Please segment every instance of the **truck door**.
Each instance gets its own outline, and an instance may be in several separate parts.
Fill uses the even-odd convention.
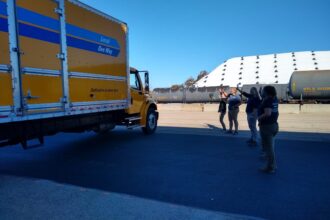
[[[59,19],[60,14],[58,10],[58,2],[51,0],[16,0],[16,6],[19,49],[18,53],[21,70],[20,69],[22,88],[22,96],[23,107],[26,113],[30,113],[47,111],[58,111],[62,109],[61,99],[63,96],[62,86],[61,61],[61,52],[60,24]]]
[[[0,117],[3,117],[9,114],[12,104],[13,106],[12,87],[12,83],[10,71],[10,61],[9,46],[8,42],[9,38],[8,33],[7,7],[6,1],[4,0],[0,0]]]
[[[131,72],[130,75],[130,82],[131,100],[131,106],[128,113],[131,114],[137,114],[141,112],[141,110],[144,100],[143,88],[138,72]]]

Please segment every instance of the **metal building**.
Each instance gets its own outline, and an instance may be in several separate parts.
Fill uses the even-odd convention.
[[[330,51],[307,51],[303,52],[298,52],[275,54],[241,57],[237,57],[230,59],[219,66],[208,75],[196,82],[195,87],[211,87],[223,85],[226,86],[235,87],[239,84],[240,86],[258,84],[288,84],[291,76],[294,71],[326,70],[330,70]]]

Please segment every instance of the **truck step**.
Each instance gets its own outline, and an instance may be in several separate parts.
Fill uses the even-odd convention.
[[[141,117],[137,116],[133,116],[135,117],[131,117],[125,118],[125,121],[131,122],[141,120]]]

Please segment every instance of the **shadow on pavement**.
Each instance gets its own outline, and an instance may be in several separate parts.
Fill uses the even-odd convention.
[[[256,170],[264,163],[259,158],[259,149],[246,146],[244,138],[250,134],[246,131],[241,133],[239,138],[204,134],[209,133],[211,129],[160,127],[157,134],[150,136],[143,136],[140,131],[132,131],[116,130],[106,135],[96,135],[92,133],[76,134],[61,134],[46,139],[46,146],[25,152],[18,146],[0,149],[0,175],[10,175],[51,180],[56,182],[126,194],[144,198],[192,207],[223,212],[227,212],[273,219],[309,219],[330,218],[329,204],[330,200],[330,159],[330,145],[327,141],[328,134],[323,135],[324,140],[320,141],[312,138],[322,137],[318,134],[292,133],[283,133],[278,135],[310,138],[310,141],[292,140],[283,138],[276,141],[276,151],[279,171],[274,175],[261,174]],[[219,131],[215,128],[211,128],[215,132]]]
[[[184,134],[199,135],[220,136],[228,138],[250,138],[250,131],[246,130],[239,130],[239,135],[234,135],[226,134],[223,130],[218,127],[211,124],[205,124],[206,128],[198,128],[178,127],[180,128],[163,126],[158,129],[158,133],[167,133]],[[330,133],[306,132],[296,132],[280,131],[276,138],[278,140],[286,140],[314,142],[321,142],[330,143]]]

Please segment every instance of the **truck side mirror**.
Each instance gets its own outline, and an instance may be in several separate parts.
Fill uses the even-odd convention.
[[[149,93],[150,88],[149,87],[149,73],[147,70],[145,73],[145,92],[148,93]]]

